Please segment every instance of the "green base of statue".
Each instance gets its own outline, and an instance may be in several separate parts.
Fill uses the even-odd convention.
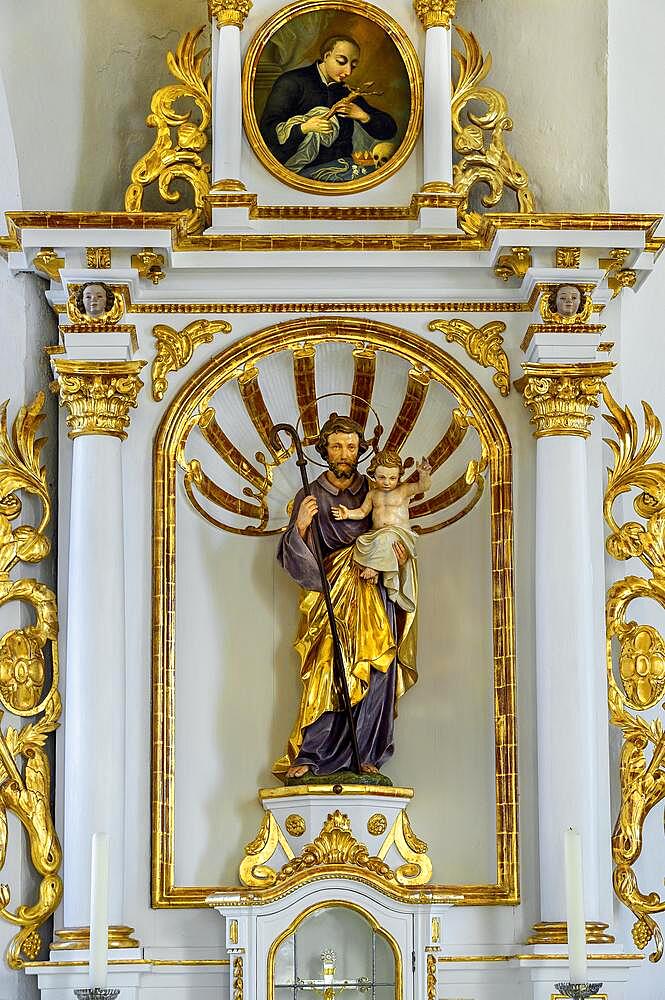
[[[393,787],[393,782],[387,775],[379,773],[363,773],[359,775],[352,771],[342,770],[329,774],[314,775],[311,771],[299,777],[287,777],[283,780],[286,786],[315,785],[341,785],[386,786]]]

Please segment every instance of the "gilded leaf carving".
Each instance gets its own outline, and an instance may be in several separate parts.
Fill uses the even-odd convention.
[[[179,202],[181,193],[171,185],[177,180],[190,187],[194,205],[187,213],[186,232],[191,233],[201,232],[205,224],[205,199],[210,187],[210,166],[201,155],[209,144],[209,130],[211,118],[211,77],[203,74],[203,65],[210,49],[197,49],[201,34],[205,30],[203,26],[196,31],[189,32],[182,36],[174,53],[169,51],[166,58],[168,68],[177,82],[159,89],[153,96],[146,124],[156,130],[153,146],[136,164],[131,173],[131,183],[125,192],[125,208],[129,213],[142,211],[145,188],[156,182],[160,197],[167,203]],[[193,101],[194,109],[179,112],[175,107],[177,101]]]
[[[643,893],[634,867],[642,852],[646,818],[665,798],[665,735],[661,716],[637,714],[656,707],[665,692],[665,642],[656,627],[627,620],[629,605],[640,597],[653,600],[665,610],[665,464],[649,461],[661,441],[661,425],[650,406],[643,402],[644,430],[641,441],[637,422],[628,407],[621,408],[605,386],[602,393],[610,413],[605,416],[615,436],[607,441],[614,458],[604,498],[604,515],[611,532],[606,543],[609,554],[619,560],[639,558],[651,577],[626,576],[608,589],[606,610],[608,698],[610,721],[622,731],[623,741],[620,757],[621,801],[612,839],[615,894],[636,918],[632,931],[636,946],[642,949],[653,943],[650,961],[657,962],[663,955],[663,933],[654,916],[665,911],[665,900],[657,892]],[[626,493],[637,493],[632,502],[635,511],[646,523],[616,520],[615,501]],[[612,653],[612,640],[620,647],[616,665]]]
[[[507,188],[516,194],[518,212],[527,213],[534,211],[534,201],[526,171],[508,151],[505,144],[504,132],[512,130],[513,123],[508,113],[508,104],[504,95],[484,83],[492,65],[491,53],[484,56],[474,35],[456,25],[455,28],[464,46],[464,52],[453,49],[453,55],[459,66],[459,75],[453,89],[452,104],[452,116],[454,135],[454,150],[460,157],[453,167],[453,187],[456,192],[464,195],[465,200],[460,209],[460,225],[469,234],[477,234],[482,225],[482,215],[470,209],[471,191],[481,183],[488,189],[481,199],[483,206],[490,208],[498,204]],[[481,113],[476,109],[478,102],[487,109]]]
[[[203,344],[211,342],[215,334],[231,332],[231,324],[222,320],[210,321],[202,318],[189,324],[180,332],[165,324],[159,324],[154,327],[153,334],[157,344],[157,353],[151,369],[153,399],[158,402],[162,399],[168,387],[167,375],[184,367],[191,359],[195,348]]]
[[[500,321],[491,321],[478,328],[463,319],[430,321],[429,329],[441,331],[449,342],[456,342],[462,345],[469,357],[484,367],[492,367],[496,373],[491,380],[503,396],[510,394],[510,370],[508,357],[503,348],[503,334],[506,329],[506,324]]]
[[[39,955],[41,944],[39,930],[55,910],[62,896],[62,883],[58,873],[61,863],[61,850],[50,811],[51,785],[49,760],[44,749],[47,737],[58,725],[62,707],[58,691],[57,614],[55,595],[47,586],[31,578],[10,579],[9,573],[20,562],[38,562],[48,555],[51,546],[45,534],[51,511],[45,468],[40,463],[40,455],[45,439],[37,436],[43,417],[44,394],[40,392],[30,405],[22,408],[14,421],[10,436],[7,425],[7,403],[0,405],[0,606],[19,601],[31,606],[36,621],[28,627],[11,629],[0,638],[0,704],[14,715],[32,719],[19,729],[11,726],[0,732],[0,868],[4,865],[8,844],[7,811],[14,812],[27,834],[32,864],[41,878],[37,902],[9,909],[11,897],[9,886],[0,885],[0,915],[18,928],[5,957],[10,967],[19,968]],[[13,524],[23,511],[21,492],[35,495],[41,503],[42,513],[38,526]]]

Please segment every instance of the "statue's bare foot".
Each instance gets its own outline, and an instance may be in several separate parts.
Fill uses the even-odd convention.
[[[289,767],[286,773],[286,778],[298,778],[302,777],[310,771],[309,765],[293,765]]]
[[[361,772],[368,774],[379,774],[379,768],[374,765],[370,763],[361,763]]]
[[[371,581],[375,581],[378,577],[378,571],[375,570],[369,567],[367,567],[361,571],[360,575],[361,579]]]

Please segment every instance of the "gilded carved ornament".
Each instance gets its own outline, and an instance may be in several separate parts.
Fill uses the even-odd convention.
[[[637,274],[635,270],[623,266],[632,253],[631,249],[617,248],[609,251],[608,258],[599,258],[598,265],[606,272],[607,284],[612,292],[613,299],[625,288],[633,288],[636,282]]]
[[[111,266],[111,247],[88,247],[86,250],[86,263],[88,268],[93,269],[109,269]]]
[[[205,199],[210,186],[210,165],[204,161],[201,154],[209,145],[209,130],[211,118],[211,74],[203,76],[203,64],[209,52],[208,48],[196,50],[203,28],[186,33],[180,40],[175,52],[167,52],[167,65],[176,82],[159,89],[153,96],[146,124],[157,131],[153,146],[136,164],[131,173],[131,183],[125,192],[125,208],[127,212],[142,212],[144,189],[156,181],[160,197],[166,202],[173,203],[180,201],[181,193],[171,185],[176,181],[184,182],[191,190],[194,206],[184,213],[184,228],[187,233],[198,233],[204,228],[206,213]],[[198,113],[198,121],[194,110],[177,111],[174,106],[180,100],[192,101]]]
[[[452,102],[452,117],[454,136],[454,150],[460,157],[453,167],[453,189],[465,198],[459,214],[459,223],[465,233],[477,235],[483,227],[483,215],[470,209],[471,192],[480,183],[489,189],[480,201],[488,208],[498,205],[506,188],[516,193],[518,213],[534,212],[534,200],[526,170],[507,152],[503,134],[513,128],[505,96],[493,88],[483,85],[492,65],[491,54],[484,56],[474,35],[456,25],[456,30],[464,45],[464,53],[454,49],[452,53],[459,66],[459,76],[453,87]],[[482,114],[474,109],[479,101],[487,110]]]
[[[598,395],[602,390],[604,378],[609,375],[614,365],[608,362],[573,365],[558,365],[526,364],[522,366],[525,375],[514,385],[523,395],[524,406],[531,411],[531,423],[535,425],[534,438],[557,435],[589,436],[593,415],[589,413],[590,407],[598,407]]]
[[[426,978],[427,1000],[437,1000],[437,976],[436,955],[429,953],[426,959]]]
[[[352,832],[349,817],[338,810],[328,815],[319,835],[296,856],[291,851],[273,814],[267,811],[257,836],[245,849],[245,857],[239,868],[240,883],[254,890],[263,890],[273,896],[283,893],[319,874],[335,872],[339,876],[366,877],[371,883],[397,894],[403,889],[425,885],[431,880],[432,866],[427,854],[427,845],[413,834],[405,811],[401,810],[375,856],[370,854],[368,848],[356,839]],[[389,850],[394,846],[405,863],[393,870],[384,860]],[[279,869],[271,867],[269,863],[280,845],[288,860]]]
[[[153,328],[153,335],[157,344],[157,353],[151,369],[153,399],[158,402],[162,399],[168,387],[167,374],[181,370],[191,360],[194,350],[200,345],[212,342],[213,336],[219,333],[230,333],[231,325],[224,320],[212,321],[202,319],[190,323],[180,332],[167,325],[159,324]]]
[[[113,361],[99,362],[75,360],[57,357],[52,362],[58,379],[53,388],[60,396],[60,404],[68,409],[69,438],[73,438],[87,434],[104,434],[125,439],[130,421],[129,413],[130,407],[136,407],[138,394],[143,384],[138,375],[146,362],[121,362]]]
[[[0,884],[0,915],[18,929],[6,952],[6,962],[14,970],[37,958],[41,949],[40,929],[60,903],[63,885],[59,875],[61,851],[51,812],[51,785],[49,760],[44,748],[48,736],[58,725],[62,707],[58,690],[57,611],[55,594],[41,582],[30,578],[10,579],[10,573],[19,562],[38,563],[50,553],[50,542],[45,533],[50,518],[51,508],[45,468],[40,465],[40,452],[46,440],[36,436],[44,417],[44,395],[40,392],[30,405],[21,409],[14,422],[10,439],[7,428],[7,403],[0,405],[0,607],[17,601],[29,605],[36,619],[32,625],[7,631],[0,639],[0,700],[3,710],[30,721],[20,728],[9,726],[0,733],[0,869],[4,866],[8,845],[8,810],[19,819],[30,844],[30,861],[40,879],[37,902],[10,909],[10,886]],[[12,524],[22,513],[21,491],[38,498],[43,513],[37,527],[25,522],[13,528]]]
[[[53,281],[60,282],[60,271],[65,265],[65,260],[57,255],[53,248],[43,248],[33,257],[33,265],[38,272]]]
[[[557,247],[555,254],[555,267],[560,268],[574,269],[579,268],[581,256],[581,247]]]
[[[456,12],[456,0],[414,0],[414,8],[419,19],[425,29],[437,26],[442,26],[449,29]]]
[[[233,960],[233,982],[232,986],[233,990],[233,1000],[243,1000],[244,992],[244,980],[243,957],[240,955],[236,955]]]
[[[163,254],[156,253],[152,248],[146,248],[141,251],[131,256],[131,266],[137,269],[139,277],[149,279],[156,286],[166,276],[164,270],[165,259]]]
[[[522,246],[514,247],[509,254],[499,256],[497,263],[494,268],[494,273],[504,281],[508,281],[512,277],[523,278],[533,263],[530,248]]]
[[[470,358],[484,367],[492,367],[496,373],[493,377],[493,383],[504,397],[510,394],[510,374],[509,361],[506,353],[503,349],[503,334],[506,329],[506,324],[500,321],[492,321],[478,328],[462,319],[430,321],[428,329],[439,331],[445,335],[447,341],[461,344]]]
[[[234,26],[242,29],[245,19],[253,5],[251,0],[208,0],[209,16],[216,19],[217,26],[221,29],[225,26]]]
[[[606,387],[602,393],[610,414],[604,415],[614,434],[607,442],[614,458],[604,498],[604,517],[611,532],[606,541],[607,552],[616,560],[640,559],[650,576],[630,575],[614,583],[608,590],[606,603],[607,671],[610,721],[621,730],[623,737],[620,758],[621,801],[612,839],[615,895],[636,917],[631,933],[637,948],[644,949],[653,941],[652,963],[660,960],[663,953],[663,933],[653,915],[665,912],[665,900],[655,891],[648,893],[641,890],[635,867],[642,852],[647,816],[665,800],[665,734],[662,715],[654,712],[665,694],[665,642],[656,627],[627,620],[628,608],[635,599],[650,599],[665,610],[665,464],[648,462],[661,441],[661,424],[649,405],[643,402],[644,428],[642,439],[634,416],[628,407],[622,409]],[[620,496],[637,492],[632,502],[639,521],[618,521],[615,516],[615,503]],[[613,640],[618,646],[618,657],[613,658]]]

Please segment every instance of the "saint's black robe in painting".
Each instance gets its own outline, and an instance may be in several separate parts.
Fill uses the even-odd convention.
[[[330,509],[341,504],[354,509],[361,505],[368,491],[367,481],[358,474],[347,489],[337,490],[323,473],[310,487],[318,503],[323,549],[344,656],[361,761],[380,768],[393,753],[393,725],[397,698],[415,682],[415,616],[399,614],[380,583],[360,580],[361,567],[353,562],[353,545],[357,536],[371,529],[371,519],[336,521]],[[300,654],[303,689],[300,711],[286,755],[275,764],[274,771],[280,777],[291,764],[307,764],[315,774],[327,774],[353,766],[346,716],[338,705],[332,677],[330,629],[323,612],[319,571],[313,552],[294,524],[304,493],[300,490],[295,499],[290,523],[278,549],[278,560],[297,583],[306,590],[300,608],[302,617],[296,648]]]
[[[316,107],[330,108],[341,99],[348,97],[351,91],[348,85],[334,82],[328,85],[324,83],[316,63],[308,66],[283,73],[274,83],[259,123],[260,132],[270,151],[277,160],[284,164],[293,156],[305,137],[299,124],[294,125],[287,139],[283,144],[279,142],[276,130],[277,125],[295,116],[306,114]],[[337,139],[328,147],[322,146],[318,154],[308,166],[313,167],[345,157],[351,157],[353,150],[354,119],[339,116],[340,127]],[[363,97],[356,97],[353,102],[370,116],[367,122],[360,123],[365,131],[378,141],[393,139],[397,131],[396,123],[390,114],[372,107]]]

